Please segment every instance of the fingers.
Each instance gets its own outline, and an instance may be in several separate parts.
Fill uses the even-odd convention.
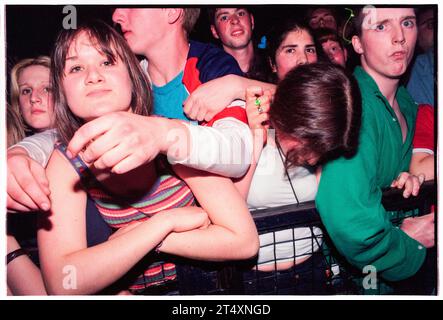
[[[393,187],[397,187],[398,189],[402,189],[404,186],[409,176],[409,173],[405,172],[401,172],[397,178],[393,183],[392,185]]]
[[[88,122],[78,129],[69,143],[67,147],[67,152],[68,156],[74,157],[82,150],[93,140],[104,133],[112,128],[115,123],[116,119],[114,115],[106,115]]]
[[[47,196],[50,195],[49,182],[46,176],[46,172],[44,168],[39,164],[33,161],[31,161],[30,166],[32,175],[40,186],[42,190]]]
[[[120,144],[110,150],[106,152],[99,158],[94,162],[94,167],[101,170],[112,168],[114,168],[118,163],[122,161],[130,155],[129,151],[124,145]]]
[[[395,188],[402,189],[404,188],[403,197],[407,198],[412,194],[413,196],[417,196],[419,192],[421,184],[423,183],[424,179],[424,175],[420,174],[418,177],[407,172],[401,172],[397,179],[392,182],[391,187]]]
[[[8,187],[7,185],[8,194],[11,199],[9,203],[12,206],[11,209],[19,210],[16,204],[17,202],[31,210],[50,210],[50,201],[48,197],[49,191],[46,178],[43,169],[39,170],[40,165],[36,163],[32,164],[32,163],[28,166],[22,166],[12,174],[8,172]],[[46,184],[40,185],[39,181],[46,181]]]
[[[7,212],[15,213],[18,212],[27,212],[34,211],[37,209],[32,209],[28,207],[27,207],[20,203],[14,200],[8,195],[7,196]]]
[[[137,154],[131,154],[131,155],[122,160],[116,165],[112,168],[112,172],[118,174],[122,174],[130,171],[137,167],[138,167],[146,162],[146,158]]]
[[[85,162],[90,163],[94,162],[95,165],[106,153],[111,151],[118,145],[119,141],[111,131],[112,129],[110,131],[102,135],[89,144],[86,148],[82,154],[82,157]],[[107,166],[100,168],[103,169]],[[95,167],[99,168],[98,166]]]

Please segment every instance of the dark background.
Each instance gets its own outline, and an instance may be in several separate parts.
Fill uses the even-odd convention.
[[[35,57],[39,55],[49,55],[56,36],[62,27],[62,21],[67,14],[63,14],[63,9],[64,5],[6,5],[6,31],[8,71],[19,60],[24,58]],[[255,20],[255,34],[260,37],[266,33],[267,29],[276,22],[290,16],[296,16],[303,17],[305,9],[313,7],[305,5],[261,5],[259,6],[246,6],[254,14]],[[111,17],[114,7],[109,5],[75,5],[77,12],[77,23],[90,19],[101,19],[112,25]],[[194,31],[189,38],[205,42],[214,41],[210,32],[206,10],[202,10],[201,14]],[[346,6],[333,6],[343,8]]]

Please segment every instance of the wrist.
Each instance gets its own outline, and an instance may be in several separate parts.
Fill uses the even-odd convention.
[[[15,259],[23,255],[29,256],[29,254],[26,249],[21,248],[15,249],[17,250],[12,251],[6,255],[6,263],[7,265]]]

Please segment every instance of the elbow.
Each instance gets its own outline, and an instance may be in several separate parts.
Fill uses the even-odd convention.
[[[248,236],[247,237],[243,236],[243,238],[239,246],[240,250],[237,251],[237,255],[236,258],[240,260],[244,260],[254,258],[258,253],[260,246],[258,234],[255,231],[255,233]]]

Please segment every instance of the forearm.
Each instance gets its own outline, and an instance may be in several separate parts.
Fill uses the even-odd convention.
[[[13,295],[21,296],[22,295],[46,295],[46,291],[41,272],[39,269],[31,260],[27,255],[21,255],[10,262],[7,266],[7,284]],[[7,252],[9,253],[20,248],[19,245],[14,237],[7,235]]]
[[[205,229],[198,229],[186,232],[169,234],[163,242],[160,251],[171,254],[173,254],[192,259],[212,261],[239,260],[251,258],[256,255],[257,251],[255,248],[251,248],[251,243],[257,242],[256,236],[247,236],[248,231],[242,232],[235,231],[216,225],[211,225]]]
[[[188,135],[189,143],[185,149],[178,144],[169,146],[173,152],[168,152],[168,158],[171,163],[176,164],[182,164],[189,167],[228,177],[240,177],[244,175],[248,169],[252,156],[252,137],[249,129],[247,125],[237,120],[234,119],[230,120],[219,121],[214,127],[204,127],[200,126],[186,125]],[[186,139],[184,135],[180,140]]]
[[[107,287],[119,279],[150,251],[157,246],[172,229],[169,223],[165,223],[159,216],[154,217],[142,223],[130,231],[96,246],[79,250],[65,254],[53,260],[51,264],[44,264],[42,269],[47,285],[49,294],[66,294],[70,295],[93,294]]]
[[[433,180],[435,176],[434,163],[435,159],[433,154],[420,153],[422,154],[413,154],[411,161],[410,168],[410,173],[417,176],[421,174],[425,174],[425,180]]]
[[[275,84],[264,82],[243,77],[236,75],[229,75],[225,77],[229,77],[229,81],[232,83],[232,87],[237,89],[236,90],[233,99],[238,99],[245,100],[246,98],[245,93],[246,95],[246,90],[248,87],[255,86],[263,88],[263,90],[271,90],[271,91],[275,90],[276,86]]]

